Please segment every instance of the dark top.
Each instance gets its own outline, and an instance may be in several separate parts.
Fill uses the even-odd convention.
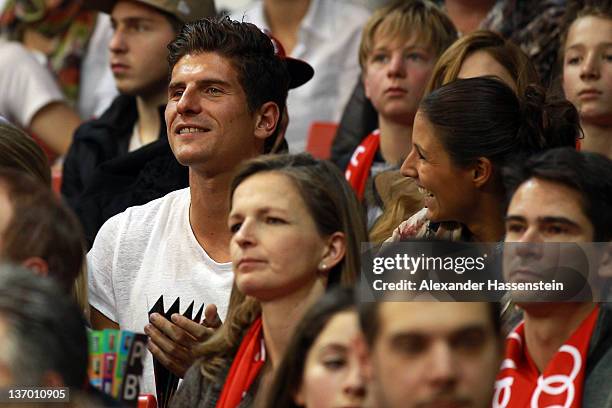
[[[343,171],[345,170],[353,153],[362,140],[374,130],[378,127],[378,116],[376,111],[370,101],[366,98],[363,83],[361,79],[359,79],[347,105],[344,110],[338,129],[334,138],[331,150],[331,160]]]
[[[171,408],[215,408],[221,395],[223,385],[230,369],[231,360],[228,362],[219,375],[217,381],[210,381],[201,374],[200,365],[201,360],[197,360],[190,368],[187,372],[181,385],[172,399],[170,405]],[[249,408],[253,407],[255,395],[259,382],[257,378],[236,408]]]
[[[596,325],[590,340],[589,351],[587,356],[584,386],[582,400],[582,407],[587,408],[612,407],[612,311],[612,303],[600,303],[600,311]]]
[[[96,168],[102,163],[127,153],[130,139],[134,125],[138,117],[135,97],[123,95],[119,95],[105,112],[99,118],[85,122],[78,127],[63,165],[62,194],[70,204],[76,201],[90,181]]]

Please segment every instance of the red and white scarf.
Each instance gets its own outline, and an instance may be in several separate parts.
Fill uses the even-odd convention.
[[[375,155],[379,148],[380,140],[380,130],[375,130],[363,140],[359,146],[355,149],[345,172],[345,177],[353,189],[360,200],[363,199],[365,189]]]
[[[530,356],[525,344],[524,322],[520,324],[507,336],[505,356],[495,384],[495,393],[493,399],[492,408],[545,408],[550,407],[579,408],[581,403],[586,360],[591,336],[597,321],[599,306],[597,306],[563,345],[559,349],[541,375]]]
[[[265,349],[263,341],[263,333],[261,316],[251,324],[252,325],[244,337],[236,354],[225,382],[219,399],[215,408],[233,408],[237,407],[259,373],[265,362]]]

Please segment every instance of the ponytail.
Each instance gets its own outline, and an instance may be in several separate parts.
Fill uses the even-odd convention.
[[[420,110],[436,129],[435,133],[455,164],[459,166],[468,166],[480,157],[487,157],[497,168],[512,161],[521,160],[528,156],[553,147],[569,146],[574,147],[580,131],[578,113],[571,103],[564,100],[548,101],[545,93],[542,88],[534,85],[527,86],[524,94],[518,97],[512,89],[500,80],[487,77],[479,77],[467,79],[461,79],[442,86],[423,99]]]
[[[571,103],[563,99],[548,100],[543,87],[529,84],[519,101],[521,115],[520,126],[516,134],[518,153],[529,155],[557,147],[575,147],[577,139],[581,132],[579,124],[579,114]]]

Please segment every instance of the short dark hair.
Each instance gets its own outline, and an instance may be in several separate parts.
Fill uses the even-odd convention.
[[[9,368],[15,385],[24,386],[42,386],[43,376],[46,372],[53,371],[61,376],[65,386],[83,389],[87,380],[88,351],[85,321],[77,306],[69,299],[51,279],[34,275],[31,271],[13,265],[4,264],[0,266],[0,322],[5,323],[7,327],[6,339],[9,345],[1,357]]]
[[[379,311],[379,306],[380,302],[363,302],[359,304],[358,310],[361,329],[365,339],[369,347],[373,346],[380,331],[381,325]],[[501,305],[497,302],[488,302],[487,304],[491,321],[493,325],[494,332],[498,337],[502,337]]]
[[[517,162],[506,167],[503,172],[503,178],[506,189],[508,202],[521,184],[530,179],[535,178],[549,181],[561,184],[577,191],[581,194],[584,213],[591,222],[594,228],[594,241],[606,242],[612,240],[612,160],[600,154],[587,152],[580,152],[570,148],[556,148],[535,156],[524,162]]]
[[[75,280],[81,272],[85,258],[84,249],[85,248],[80,224],[75,215],[60,200],[50,188],[39,183],[27,175],[9,169],[0,169],[0,187],[5,188],[13,210],[13,215],[10,220],[3,235],[1,251],[3,258],[15,263],[20,263],[30,257],[39,257],[47,262],[49,269],[49,275],[56,279],[65,290],[65,294],[70,294],[73,289]]]
[[[355,308],[355,297],[352,289],[336,287],[321,298],[307,311],[297,326],[284,354],[283,360],[275,374],[275,378],[269,392],[268,404],[265,406],[274,407],[297,408],[294,398],[302,384],[306,359],[313,344],[332,318],[337,314]]]
[[[254,112],[266,102],[273,102],[278,106],[281,116],[284,111],[288,92],[289,76],[285,61],[275,54],[274,46],[270,38],[256,26],[250,23],[234,21],[227,17],[221,18],[209,18],[187,23],[183,27],[175,39],[168,45],[169,53],[168,59],[171,76],[173,68],[184,55],[208,52],[217,53],[231,61],[238,74],[238,80],[245,92],[249,111]],[[278,123],[275,132],[264,142],[264,152],[270,152],[274,144],[279,128]]]
[[[431,123],[436,131],[436,135],[449,154],[454,164],[464,166],[471,164],[479,157],[486,157],[497,167],[552,147],[574,146],[580,133],[579,116],[575,107],[567,100],[547,100],[544,89],[533,85],[527,86],[524,95],[518,95],[506,84],[499,80],[487,77],[478,77],[467,79],[460,79],[447,84],[435,90],[422,100],[420,110]]]

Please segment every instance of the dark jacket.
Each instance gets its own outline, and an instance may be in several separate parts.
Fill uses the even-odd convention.
[[[200,369],[200,359],[195,364],[191,366],[187,372],[181,385],[172,399],[170,405],[171,408],[215,408],[220,397],[225,380],[229,372],[231,361],[228,361],[228,365],[222,369],[217,381],[213,382],[203,376]],[[249,408],[253,406],[254,402],[254,396],[259,383],[257,378],[236,408]]]
[[[99,229],[107,219],[132,206],[141,205],[163,196],[172,191],[188,187],[188,169],[177,162],[168,143],[163,115],[163,107],[160,107],[161,125],[159,140],[128,153],[129,142],[137,116],[136,102],[135,97],[120,95],[99,119],[86,122],[78,128],[72,145],[64,163],[64,174],[62,184],[62,193],[70,206],[76,213],[83,226],[88,246],[91,246]]]
[[[101,164],[122,155],[127,154],[129,143],[133,128],[138,116],[135,96],[119,95],[100,118],[88,121],[80,125],[77,129],[63,165],[63,172],[61,192],[65,199],[72,205],[82,193],[90,181],[97,167]],[[165,129],[161,129],[160,138],[162,131],[165,139]]]
[[[355,149],[358,147],[362,140],[378,127],[378,116],[376,111],[368,99],[366,98],[363,83],[360,79],[357,83],[347,105],[344,110],[342,117],[331,148],[331,160],[344,172]]]
[[[582,408],[612,408],[612,303],[601,303],[599,316],[591,338],[586,364],[585,380],[582,401]]]

